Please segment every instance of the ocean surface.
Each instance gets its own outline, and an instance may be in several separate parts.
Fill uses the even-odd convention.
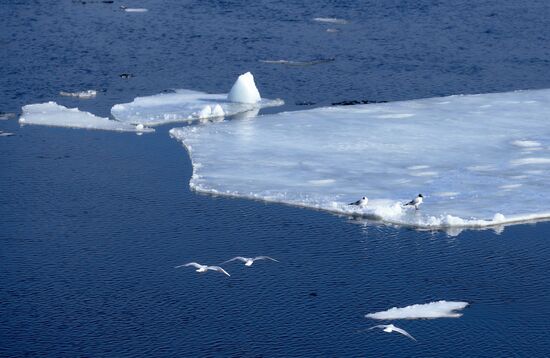
[[[20,125],[13,119],[0,121],[0,130],[16,134],[0,138],[0,356],[103,357],[149,356],[210,357],[541,357],[550,356],[550,226],[548,222],[507,226],[504,230],[419,231],[283,205],[200,194],[188,190],[192,167],[187,152],[167,132],[178,124],[158,127],[155,133],[145,135]],[[286,106],[262,110],[262,114],[319,107],[345,101],[392,101],[458,94],[550,88],[550,3],[545,0],[511,1],[319,1],[315,2],[135,0],[126,2],[1,0],[0,4],[0,112],[20,114],[22,105],[52,101],[107,117],[113,105],[178,87],[214,93],[228,92],[237,75],[251,70],[263,97],[285,99]],[[415,337],[417,343],[399,334],[360,330],[385,322],[365,319],[364,314],[439,300],[470,302],[460,318],[392,321]],[[270,255],[281,262],[258,262],[249,268],[235,262],[224,266],[232,277],[213,272],[202,275],[173,266],[192,261],[215,265],[235,256]],[[88,100],[60,97],[59,91],[98,90],[97,98]],[[301,67],[260,61],[318,61]],[[346,24],[316,22],[318,16],[348,20]],[[121,12],[120,5],[149,9],[141,13]]]

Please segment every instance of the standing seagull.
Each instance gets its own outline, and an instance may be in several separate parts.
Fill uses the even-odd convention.
[[[230,274],[222,268],[218,266],[214,266],[202,265],[195,262],[191,262],[186,264],[175,266],[175,268],[185,267],[190,266],[197,268],[196,272],[204,273],[205,272],[209,270],[217,271],[223,273],[228,276],[230,276]]]
[[[279,261],[270,257],[266,256],[258,256],[253,258],[237,256],[233,258],[222,263],[223,264],[233,261],[238,260],[244,262],[246,266],[250,267],[255,261],[267,259],[272,261],[279,262]]]
[[[387,325],[377,325],[373,327],[369,328],[369,330],[371,330],[377,328],[381,328],[385,332],[391,333],[395,331],[403,335],[416,341],[416,339],[407,332],[404,330],[393,325],[394,324],[391,324]]]
[[[355,202],[354,202],[347,205],[353,205],[361,207],[367,206],[368,202],[368,198],[365,196],[359,200]]]
[[[424,195],[420,194],[419,195],[409,202],[404,205],[405,206],[411,205],[415,207],[416,210],[418,210],[419,206],[422,204],[423,200],[423,196]]]

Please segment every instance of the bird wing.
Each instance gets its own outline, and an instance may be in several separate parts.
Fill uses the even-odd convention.
[[[267,259],[272,261],[279,262],[279,261],[275,259],[268,256],[258,256],[253,259],[256,260]]]
[[[218,266],[208,266],[207,269],[216,271],[221,272],[228,276],[230,276],[230,275],[227,271],[222,268]]]
[[[394,326],[393,329],[395,331],[402,334],[403,335],[412,339],[415,341],[418,341],[415,338],[403,329],[399,328]]]
[[[360,204],[360,200],[357,201],[352,203],[347,204],[350,205],[359,205]]]
[[[222,264],[224,264],[232,261],[239,260],[243,262],[246,262],[247,260],[247,258],[239,256],[238,256],[236,257],[235,257],[229,260],[223,262]]]
[[[205,266],[200,264],[199,264],[195,262],[191,262],[189,263],[177,266],[175,268],[181,267],[186,266],[184,267],[191,266],[198,268],[201,268]]]
[[[383,329],[387,328],[387,325],[378,325],[374,326],[368,329],[371,330],[376,328],[380,328]]]

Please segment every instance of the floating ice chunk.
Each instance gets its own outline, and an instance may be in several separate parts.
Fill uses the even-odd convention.
[[[58,93],[62,96],[75,97],[82,99],[88,99],[96,97],[97,93],[97,91],[93,90],[85,90],[87,91],[72,92],[68,92],[62,91]]]
[[[207,105],[214,108],[211,114],[212,117],[218,117],[222,110],[225,116],[234,116],[241,113],[248,112],[247,116],[262,108],[279,106],[285,103],[279,99],[275,100],[263,99],[255,103],[235,103],[227,100],[227,94],[208,94],[203,92],[181,89],[171,93],[164,93],[151,96],[135,98],[132,102],[113,106],[111,110],[113,117],[122,122],[135,124],[142,123],[148,126],[154,126],[174,122],[181,122],[191,120],[200,119],[197,115]]]
[[[519,147],[526,148],[540,147],[541,145],[542,144],[536,141],[526,140],[516,140],[512,142],[512,144]]]
[[[14,134],[9,132],[5,132],[0,130],[0,137],[6,137],[13,136]]]
[[[212,113],[211,113],[213,117],[223,117],[225,114],[222,107],[218,104],[216,104],[212,110]]]
[[[12,119],[16,117],[16,114],[14,113],[8,113],[0,112],[0,120],[7,120]]]
[[[291,66],[311,66],[313,65],[327,63],[335,61],[335,59],[333,58],[320,58],[322,59],[317,59],[304,61],[284,60],[261,60],[259,61],[263,63],[274,64],[279,64]]]
[[[132,132],[153,132],[155,129],[141,127],[141,129],[127,123],[122,123],[106,118],[96,116],[88,112],[81,111],[76,108],[69,108],[59,105],[54,102],[49,102],[45,103],[27,105],[22,108],[23,113],[18,121],[22,124],[28,124],[77,128],[106,130]]]
[[[522,186],[522,184],[506,184],[508,185],[503,185],[499,186],[499,188],[505,190],[509,190],[518,188]]]
[[[344,19],[339,18],[321,17],[317,17],[313,19],[313,21],[325,23],[337,24],[341,24],[341,25],[349,23],[348,22],[348,21]]]
[[[550,164],[550,158],[545,158],[529,157],[531,158],[526,158],[516,159],[511,161],[511,164],[515,166],[527,165],[538,164]]]
[[[208,118],[212,116],[212,110],[210,106],[208,105],[207,105],[201,109],[196,115],[199,119],[204,119]]]
[[[129,8],[125,6],[121,6],[120,8],[124,11],[126,12],[135,13],[141,13],[146,12],[149,10],[145,8]]]
[[[531,158],[509,144],[518,138],[535,138],[546,146],[550,139],[547,114],[550,110],[550,89],[518,92],[446,97],[443,106],[441,98],[341,107],[330,107],[258,117],[253,121],[226,121],[215,126],[191,127],[171,130],[171,135],[182,141],[189,150],[194,167],[194,174],[189,184],[193,190],[290,204],[424,228],[483,227],[550,218],[550,193],[546,185],[550,180],[550,158]],[[426,199],[420,210],[405,210],[401,205],[419,193],[425,194]],[[369,197],[369,205],[362,209],[345,205],[364,195]],[[521,184],[513,201],[508,199],[509,193],[499,187],[511,184]],[[413,118],[377,118],[380,113],[415,113]],[[490,109],[483,113],[473,113],[470,108],[491,103]],[[422,176],[409,175],[415,166],[420,174],[428,172],[423,166],[438,175]],[[519,100],[538,100],[528,107],[512,102]],[[452,199],[447,195],[429,195],[433,193],[461,193]],[[495,213],[504,215],[496,220]]]
[[[465,308],[469,305],[467,302],[441,300],[441,301],[432,302],[424,304],[417,304],[400,308],[394,307],[388,310],[365,315],[366,318],[381,320],[414,319],[424,319],[447,318],[457,318],[462,316],[462,313],[455,312]]]
[[[240,75],[234,84],[230,91],[228,95],[228,100],[231,102],[244,103],[253,104],[259,102],[261,99],[260,94],[255,84],[253,75],[249,71],[246,74]]]

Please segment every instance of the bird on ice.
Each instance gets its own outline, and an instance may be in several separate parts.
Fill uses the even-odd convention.
[[[237,256],[233,258],[222,263],[223,264],[233,261],[238,260],[244,262],[246,266],[250,267],[255,261],[259,260],[263,260],[265,259],[277,262],[279,262],[279,261],[268,256],[258,256],[253,258]]]
[[[409,202],[403,205],[406,206],[410,206],[408,205],[414,206],[417,211],[419,207],[422,204],[423,200],[423,196],[424,195],[420,194],[419,195]]]
[[[387,325],[377,325],[370,328],[368,329],[371,330],[377,328],[383,329],[383,331],[388,333],[397,332],[403,335],[416,341],[414,337],[404,330],[391,324]]]
[[[191,262],[189,263],[176,266],[174,267],[176,268],[192,266],[196,268],[197,268],[196,272],[203,273],[208,271],[209,270],[220,272],[228,276],[230,276],[230,275],[227,271],[222,268],[218,266],[214,266],[202,265],[195,262]]]
[[[355,202],[351,203],[347,204],[361,207],[367,206],[368,202],[368,198],[365,196]]]

